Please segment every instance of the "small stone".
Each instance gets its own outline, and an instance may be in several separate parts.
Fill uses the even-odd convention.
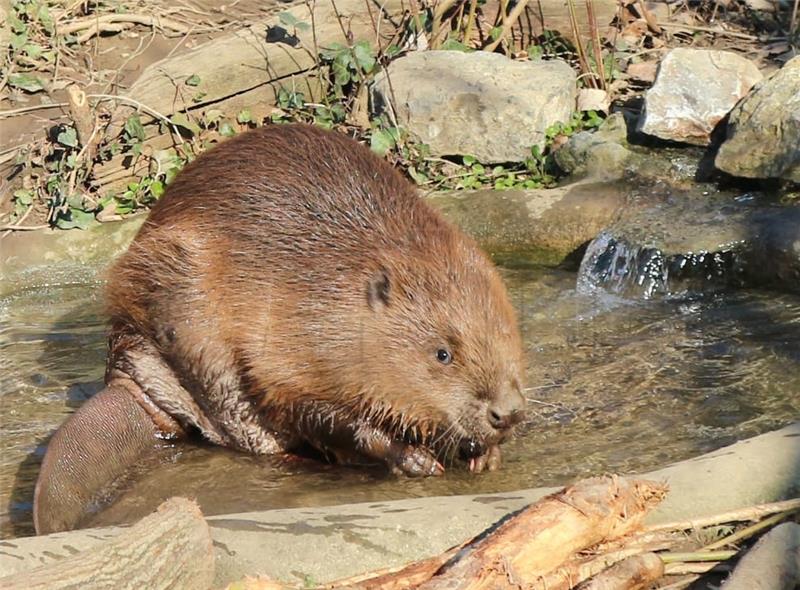
[[[605,90],[601,89],[583,88],[578,91],[577,106],[577,110],[582,112],[589,111],[593,111],[607,113],[610,107],[610,98],[608,94]]]
[[[660,1],[649,1],[645,3],[646,8],[651,15],[656,18],[657,21],[663,22],[667,21],[671,18],[673,10],[668,2]]]
[[[619,113],[614,113],[594,132],[582,131],[570,137],[566,144],[555,152],[554,156],[557,164],[563,171],[576,176],[584,176],[599,180],[618,178],[622,176],[631,157],[631,153],[627,147],[627,128],[623,115]]]
[[[790,60],[779,70],[759,84],[752,91],[731,113],[727,130],[727,138],[720,148],[715,160],[715,167],[731,175],[752,178],[781,178],[800,183],[800,55]]]
[[[655,81],[658,65],[656,62],[642,62],[638,63],[632,63],[628,65],[626,73],[630,78],[644,82],[651,83]]]
[[[744,0],[744,4],[750,9],[755,11],[770,12],[775,13],[778,9],[780,3],[776,0]]]
[[[640,131],[663,139],[699,145],[708,145],[715,127],[753,86],[762,79],[762,74],[752,62],[734,53],[725,51],[678,48],[667,53],[660,65],[655,84],[646,94],[644,111],[639,124]]]
[[[546,130],[553,125],[570,119],[576,104],[576,75],[570,66],[561,60],[539,61],[514,61],[502,55],[488,52],[428,51],[411,53],[392,62],[386,70],[378,75],[372,88],[371,101],[374,115],[392,110],[399,124],[429,146],[433,155],[470,155],[485,163],[523,161],[528,157],[532,146],[544,147]]]

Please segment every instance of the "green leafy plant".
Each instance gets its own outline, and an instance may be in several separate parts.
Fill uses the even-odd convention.
[[[57,29],[47,1],[43,0],[13,0],[6,18],[10,36],[3,68],[8,85],[13,89],[27,93],[34,93],[44,90],[50,83],[50,73],[53,72],[59,47],[73,44],[75,40],[71,35],[57,35]]]
[[[320,55],[323,65],[329,65],[331,73],[332,93],[334,97],[341,99],[345,96],[349,87],[354,83],[363,83],[376,67],[377,59],[375,52],[367,41],[359,41],[351,46],[335,43],[321,51]]]

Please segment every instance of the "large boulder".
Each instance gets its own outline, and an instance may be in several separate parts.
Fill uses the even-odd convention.
[[[530,148],[535,145],[544,146],[546,129],[556,123],[568,121],[576,107],[576,75],[570,66],[561,60],[543,61],[514,61],[502,55],[488,52],[427,51],[414,52],[391,63],[385,71],[378,75],[372,89],[372,107],[375,115],[392,110],[399,124],[429,146],[433,155],[470,155],[485,163],[521,161],[530,156]]]
[[[661,62],[655,84],[645,95],[645,109],[639,124],[639,130],[662,139],[698,145],[709,145],[714,128],[763,76],[753,63],[737,54],[724,51],[677,48],[670,51]]]
[[[800,55],[786,63],[784,67],[758,85],[731,113],[727,131],[727,138],[720,148],[715,160],[717,168],[732,175],[751,178],[783,178],[800,183]]]

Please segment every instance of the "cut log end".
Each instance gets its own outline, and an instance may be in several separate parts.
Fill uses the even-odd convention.
[[[112,540],[87,550],[35,569],[19,573],[0,579],[0,588],[7,590],[55,590],[71,588],[91,588],[95,590],[183,588],[209,589],[214,579],[214,551],[209,528],[197,504],[184,498],[175,497],[164,502],[156,512],[144,518]]]

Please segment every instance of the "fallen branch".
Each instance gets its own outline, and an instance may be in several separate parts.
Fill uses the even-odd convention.
[[[751,41],[757,41],[758,37],[753,35],[731,31],[727,31],[722,29],[702,26],[689,25],[685,24],[664,22],[657,22],[657,25],[662,28],[673,29],[683,29],[689,31],[696,31],[710,33],[718,35]]]
[[[100,16],[94,16],[64,24],[59,26],[58,30],[59,34],[70,34],[85,30],[87,31],[78,37],[78,42],[82,43],[102,32],[119,32],[120,27],[138,25],[148,26],[159,29],[168,29],[181,34],[186,34],[193,29],[175,20],[155,15],[121,14],[108,14]]]

